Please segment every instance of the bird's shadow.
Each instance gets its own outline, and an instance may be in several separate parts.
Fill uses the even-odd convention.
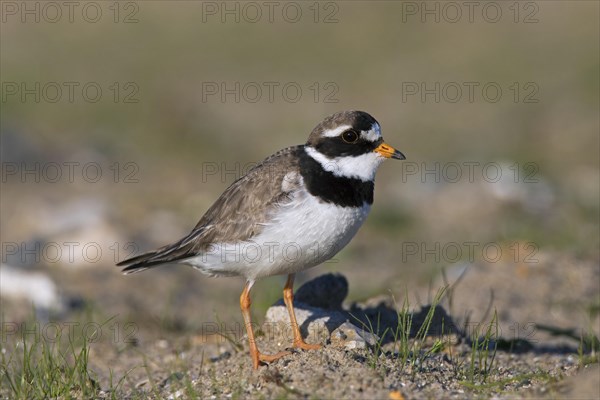
[[[471,345],[475,341],[482,344],[485,339],[485,329],[478,335],[468,331],[466,327],[460,328],[441,305],[423,305],[420,310],[406,315],[382,301],[377,306],[363,307],[353,303],[348,310],[320,310],[324,312],[334,312],[339,314],[335,317],[327,319],[325,326],[328,331],[329,335],[343,323],[347,321],[367,332],[377,335],[380,339],[380,345],[396,342],[399,338],[402,330],[408,330],[408,338],[413,339],[419,337],[438,337],[455,334],[459,339]],[[509,338],[493,334],[491,345],[500,351],[516,354],[531,352],[537,354],[572,354],[577,351],[577,346],[565,344],[559,345],[543,344],[523,338]],[[584,352],[600,348],[600,342],[596,336],[581,338]],[[300,329],[304,338],[308,334],[308,326],[321,316],[313,314],[301,324]],[[570,329],[567,333],[561,331],[553,335],[575,339]],[[540,325],[537,330],[549,330],[553,332],[557,329]],[[298,303],[295,307],[311,310],[315,308]],[[425,333],[422,329],[427,329]]]
[[[426,336],[439,336],[443,334],[460,333],[452,319],[441,305],[437,305],[433,310],[431,306],[423,306],[420,311],[411,314],[404,318],[402,314],[393,307],[383,301],[375,306],[362,307],[355,303],[347,310],[340,308],[319,308],[295,301],[293,306],[297,310],[309,311],[309,317],[300,321],[299,326],[302,336],[308,337],[311,325],[320,319],[329,336],[345,322],[349,322],[361,330],[377,335],[381,340],[381,345],[389,343],[398,339],[399,330],[408,329],[408,338],[415,338],[424,324],[430,324]],[[274,306],[284,306],[284,302],[280,300]],[[403,326],[405,322],[410,320],[410,324]]]

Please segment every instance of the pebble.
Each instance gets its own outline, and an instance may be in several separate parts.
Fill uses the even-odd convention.
[[[329,339],[334,346],[348,349],[361,349],[369,346],[373,346],[379,341],[379,337],[349,322],[348,316],[342,309],[342,304],[348,292],[348,283],[345,277],[339,274],[325,274],[306,283],[298,289],[295,295],[294,304],[297,321],[304,336],[308,332],[307,342],[323,343]],[[270,333],[277,333],[285,335],[287,341],[293,340],[293,336],[289,320],[289,313],[281,300],[267,310],[263,331]]]
[[[374,346],[379,340],[378,336],[357,327],[349,322],[345,322],[332,332],[331,337],[331,344],[337,347],[343,347],[348,350],[358,349],[362,349],[368,346]]]
[[[295,302],[295,312],[298,323],[304,336],[310,342],[323,342],[329,338],[330,333],[346,321],[346,317],[343,313],[336,311],[329,311]],[[284,305],[278,303],[268,309],[266,315],[262,330],[270,337],[284,336],[286,341],[292,340],[293,336],[290,324],[289,315],[287,309]]]
[[[3,264],[0,267],[0,291],[3,297],[7,297],[30,302],[39,310],[61,309],[63,305],[59,296],[57,287],[53,280],[46,274],[42,272],[33,272]]]

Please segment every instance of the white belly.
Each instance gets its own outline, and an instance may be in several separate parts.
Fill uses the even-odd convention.
[[[239,275],[251,280],[273,275],[295,273],[315,266],[331,258],[347,245],[364,221],[370,209],[370,205],[366,204],[359,208],[340,207],[330,203],[321,202],[306,192],[297,193],[292,201],[276,208],[271,222],[265,225],[261,233],[249,241],[238,243],[222,243],[213,245],[206,253],[183,261],[207,274],[216,276]]]

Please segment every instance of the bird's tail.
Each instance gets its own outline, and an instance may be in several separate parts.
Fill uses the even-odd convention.
[[[176,262],[191,256],[190,252],[194,244],[183,240],[176,243],[168,245],[158,249],[124,260],[116,264],[118,267],[126,267],[121,271],[125,274],[137,273],[158,265]]]
[[[116,264],[117,266],[122,267],[126,267],[121,271],[125,274],[129,274],[141,272],[152,267],[169,262],[170,261],[160,255],[160,249],[159,249],[136,256],[122,261]]]
[[[121,272],[128,274],[137,273],[158,265],[176,262],[196,255],[195,248],[195,240],[204,232],[205,228],[201,227],[195,229],[182,239],[177,242],[143,254],[124,260],[116,264],[118,267],[125,267]]]

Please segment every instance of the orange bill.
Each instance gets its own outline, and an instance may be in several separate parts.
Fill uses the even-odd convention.
[[[378,147],[373,150],[386,158],[390,158],[402,160],[407,159],[405,158],[404,154],[385,143],[383,141]]]

